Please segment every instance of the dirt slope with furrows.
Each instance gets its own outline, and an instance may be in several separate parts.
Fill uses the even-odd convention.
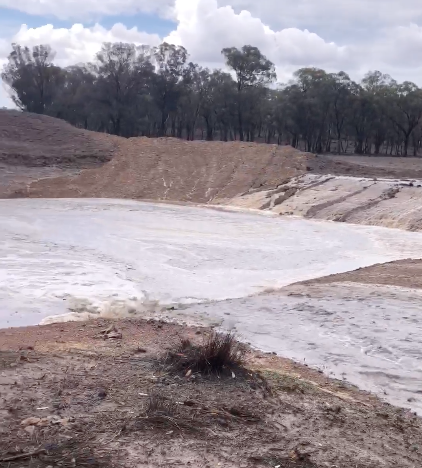
[[[87,170],[76,176],[38,181],[30,186],[29,197],[100,197],[167,200],[201,203],[217,202],[255,189],[263,189],[277,186],[287,179],[306,172],[315,156],[300,152],[290,147],[240,142],[219,142],[187,141],[170,138],[149,139],[150,138],[119,139],[119,151],[110,162],[98,169]]]
[[[0,110],[0,163],[16,166],[38,167],[62,165],[68,167],[87,167],[108,161],[112,158],[116,148],[116,139],[111,136],[99,133],[82,130],[74,127],[62,120],[46,116],[10,110]]]
[[[404,190],[397,179],[410,177],[422,179],[422,158],[406,158],[347,156],[322,156],[298,151],[292,147],[242,142],[223,142],[187,141],[170,138],[124,138],[78,129],[59,119],[27,113],[2,110],[0,114],[0,197],[104,197],[237,205],[249,208],[270,209],[276,213],[301,215],[306,217],[418,230],[422,219],[419,198],[422,194],[417,181]],[[372,178],[362,182],[358,177]]]
[[[279,186],[275,189],[260,191],[235,197],[224,201],[224,204],[239,206],[245,208],[267,210],[276,214],[301,216],[307,218],[368,225],[381,226],[416,231],[422,231],[422,179],[388,179],[366,178],[311,174],[307,173],[291,179],[286,183]]]

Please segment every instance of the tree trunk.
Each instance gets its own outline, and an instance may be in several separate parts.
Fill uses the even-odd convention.
[[[224,126],[223,129],[223,141],[227,142],[228,140],[228,130],[227,126]]]
[[[177,128],[177,138],[182,139],[183,133],[183,127],[182,123],[179,123],[178,127]]]
[[[328,153],[331,153],[331,146],[332,142],[331,138],[328,138],[326,142],[326,147],[325,151]]]
[[[408,149],[410,134],[406,134],[404,138],[404,149],[403,156],[407,157],[408,155]]]
[[[164,111],[162,111],[160,127],[159,131],[159,135],[160,137],[164,137],[166,134],[166,127],[167,117]]]
[[[239,106],[238,113],[238,117],[239,133],[239,137],[240,141],[244,141],[243,121],[242,114],[242,113],[240,108]]]
[[[359,138],[356,143],[355,149],[355,153],[358,154],[363,154],[363,139],[361,138]]]
[[[207,125],[206,138],[207,141],[213,141],[214,138],[213,133],[213,128],[211,126]]]

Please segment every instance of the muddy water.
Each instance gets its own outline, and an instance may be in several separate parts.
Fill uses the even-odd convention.
[[[108,316],[138,314],[161,309],[162,305],[204,303],[183,311],[184,316],[220,321],[227,328],[234,327],[253,345],[320,366],[326,371],[384,395],[393,402],[419,409],[418,383],[421,379],[420,324],[417,312],[418,297],[412,301],[390,297],[382,309],[373,304],[371,294],[355,299],[352,293],[334,296],[328,292],[305,298],[277,294],[246,297],[273,288],[278,288],[302,280],[346,271],[380,262],[422,256],[422,238],[420,234],[379,228],[263,216],[254,214],[225,212],[182,206],[171,206],[116,200],[0,200],[0,327],[37,324],[47,317],[61,315],[60,319],[88,318],[100,314]]]
[[[180,320],[192,316],[199,322],[219,324],[222,328],[235,330],[242,339],[265,351],[273,352],[320,369],[330,376],[352,382],[361,388],[376,393],[389,402],[412,409],[422,415],[422,321],[420,311],[422,291],[394,287],[352,284],[333,284],[304,289],[300,293],[296,288],[293,295],[286,291],[247,298],[237,299],[211,304],[203,304],[173,314]]]

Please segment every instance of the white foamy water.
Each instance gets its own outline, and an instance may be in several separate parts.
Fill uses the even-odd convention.
[[[420,311],[422,291],[388,286],[351,284],[320,285],[311,289],[304,287],[301,295],[290,296],[282,293],[277,293],[199,305],[165,315],[181,320],[194,316],[197,322],[218,323],[221,328],[235,330],[242,339],[265,351],[273,352],[320,369],[332,377],[352,382],[362,388],[376,393],[391,403],[412,409],[422,415],[422,321]]]
[[[356,305],[351,316],[344,307],[333,317],[334,308],[340,304],[323,298],[314,298],[309,306],[296,307],[289,296],[274,295],[251,298],[247,296],[302,280],[350,270],[385,261],[422,256],[422,238],[421,234],[380,228],[220,211],[192,207],[143,203],[131,201],[81,199],[77,200],[0,200],[0,327],[36,324],[52,316],[57,320],[135,314],[161,310],[163,306],[235,299],[221,304],[204,304],[184,311],[193,316],[200,309],[210,319],[225,320],[224,326],[232,324],[254,345],[281,353],[299,360],[306,358],[335,372],[348,367],[350,380],[379,392],[379,378],[374,379],[374,372],[381,372],[386,379],[396,364],[388,364],[388,353],[373,351],[372,345],[390,349],[388,342],[395,339],[407,340],[393,358],[412,373],[421,368],[421,356],[413,349],[416,345],[398,317],[398,309],[390,314],[387,335],[371,322],[372,312],[360,313]],[[402,404],[405,394],[402,388],[394,388],[392,399]],[[384,365],[368,364],[368,355]],[[339,320],[346,320],[348,327],[339,328]],[[411,327],[416,330],[420,325],[418,317]],[[383,323],[383,316],[378,315],[375,323]],[[361,370],[369,365],[367,375]]]

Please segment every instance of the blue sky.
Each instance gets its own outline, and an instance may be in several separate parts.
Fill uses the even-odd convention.
[[[18,11],[10,8],[0,7],[0,23],[2,36],[6,36],[15,32],[24,23],[29,25],[32,27],[39,27],[50,22],[54,22],[59,27],[67,27],[71,25],[72,21],[62,21],[52,15],[40,16],[33,15]]]
[[[76,22],[70,19],[66,20],[59,19],[53,15],[33,15],[9,8],[0,7],[0,18],[1,34],[4,36],[17,30],[23,22],[33,29],[44,25],[48,23],[53,23],[56,27],[69,28]],[[102,17],[98,17],[99,22],[107,28],[111,27],[114,23],[124,23],[128,28],[136,27],[141,30],[151,33],[158,33],[164,36],[170,32],[176,27],[177,23],[173,21],[161,18],[157,15],[145,13],[136,13],[138,14],[119,15]],[[93,18],[87,20],[77,21],[88,26],[96,22]]]

